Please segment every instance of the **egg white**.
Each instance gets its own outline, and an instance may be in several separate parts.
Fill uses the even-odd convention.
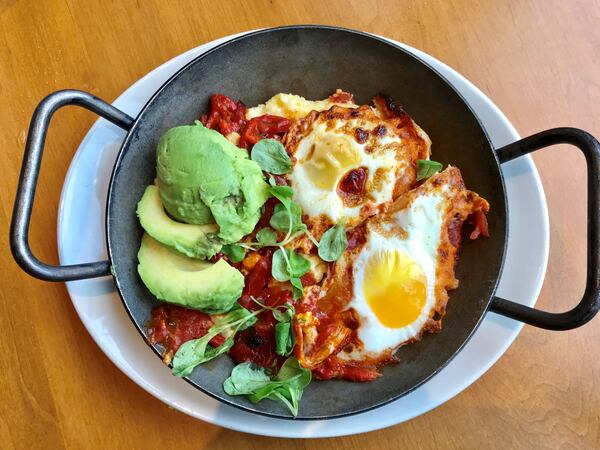
[[[358,361],[367,357],[373,358],[399,346],[406,341],[418,335],[428,319],[436,303],[435,292],[437,260],[437,251],[440,244],[441,230],[444,219],[444,196],[435,191],[426,195],[416,197],[407,208],[396,212],[392,217],[395,226],[399,226],[407,233],[402,233],[402,237],[387,235],[384,224],[383,234],[370,227],[367,241],[355,261],[353,267],[353,297],[348,306],[356,311],[360,319],[357,335],[364,347],[355,347],[351,353],[343,351],[338,354],[341,359],[349,361]],[[422,271],[426,278],[426,300],[416,320],[409,324],[400,328],[390,328],[382,324],[369,305],[364,293],[365,279],[365,269],[370,258],[383,251],[396,251],[408,256]]]

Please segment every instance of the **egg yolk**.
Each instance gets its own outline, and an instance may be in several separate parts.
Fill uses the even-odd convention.
[[[372,256],[368,261],[365,268],[363,290],[367,302],[381,324],[389,328],[399,328],[409,325],[418,318],[426,301],[426,276],[418,264],[406,254],[396,251],[382,251]]]
[[[315,141],[308,152],[304,166],[308,177],[315,186],[323,190],[333,190],[341,176],[346,173],[349,169],[356,167],[360,161],[360,155],[358,151],[349,139],[339,135],[326,135],[321,135]]]

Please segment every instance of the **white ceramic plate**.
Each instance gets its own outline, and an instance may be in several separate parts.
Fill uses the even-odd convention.
[[[67,288],[81,320],[95,341],[108,357],[129,377],[146,391],[173,407],[189,415],[220,426],[255,434],[285,437],[324,437],[354,434],[383,428],[409,420],[434,408],[455,396],[485,373],[509,347],[522,328],[520,323],[489,313],[467,345],[447,366],[428,382],[413,392],[389,404],[368,412],[344,418],[320,421],[288,421],[256,415],[223,404],[202,393],[183,380],[173,376],[141,338],[125,311],[111,278],[68,282]],[[82,142],[71,164],[63,187],[58,218],[58,246],[61,264],[71,264],[106,259],[105,234],[105,205],[110,174],[125,133],[105,120],[98,120]],[[510,233],[504,269],[498,291],[498,296],[533,306],[541,289],[548,256],[548,219],[545,198],[538,174],[531,158],[527,156],[503,165],[508,195]],[[455,86],[476,112],[496,148],[514,141],[520,137],[501,111],[470,82],[441,62],[418,50],[399,44],[433,66]],[[169,61],[136,82],[112,104],[135,117],[152,94],[176,71],[196,56],[234,36],[229,36],[200,46]]]

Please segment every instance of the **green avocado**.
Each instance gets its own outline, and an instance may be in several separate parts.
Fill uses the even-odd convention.
[[[150,292],[160,300],[212,314],[223,313],[229,311],[241,295],[244,284],[244,277],[240,272],[221,259],[215,263],[189,258],[161,244],[145,232],[138,254],[138,272],[142,280]]]
[[[160,139],[157,151],[157,182],[162,202],[167,212],[176,219],[190,224],[206,224],[215,221],[219,226],[218,236],[223,243],[234,243],[253,230],[260,217],[260,208],[268,198],[267,185],[259,165],[250,159],[246,151],[237,147],[216,131],[204,127],[199,121],[195,125],[175,127],[167,131]]]
[[[150,185],[146,189],[137,206],[137,212],[141,225],[148,234],[161,243],[170,247],[190,257],[204,259],[210,258],[220,251],[222,245],[215,235],[219,228],[217,224],[198,225],[181,223],[171,219],[165,212],[160,198],[158,186]]]

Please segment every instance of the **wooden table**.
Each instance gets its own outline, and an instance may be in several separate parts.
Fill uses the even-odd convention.
[[[572,332],[554,333],[527,327],[498,363],[465,392],[435,410],[409,422],[384,430],[346,438],[287,441],[246,435],[203,423],[167,407],[133,383],[104,356],[78,320],[64,285],[41,282],[21,273],[10,256],[6,238],[28,122],[35,105],[46,93],[63,88],[81,88],[111,101],[146,72],[187,49],[224,35],[254,28],[297,23],[313,23],[339,25],[382,34],[426,51],[458,70],[483,90],[501,108],[523,136],[552,126],[578,126],[600,136],[600,5],[599,1],[506,1],[322,1],[140,1],[116,2],[61,0],[0,0],[0,140],[2,255],[0,311],[0,368],[3,380],[0,396],[0,448],[19,448],[158,448],[256,449],[295,448],[437,448],[565,446],[600,447],[600,360],[597,349],[600,338],[600,319]],[[534,155],[549,203],[551,231],[550,262],[539,306],[555,312],[569,308],[582,295],[585,276],[585,174],[583,158],[572,148],[555,147]],[[62,182],[74,152],[96,117],[78,109],[58,112],[51,128],[33,216],[32,247],[44,261],[57,262],[55,223]]]

